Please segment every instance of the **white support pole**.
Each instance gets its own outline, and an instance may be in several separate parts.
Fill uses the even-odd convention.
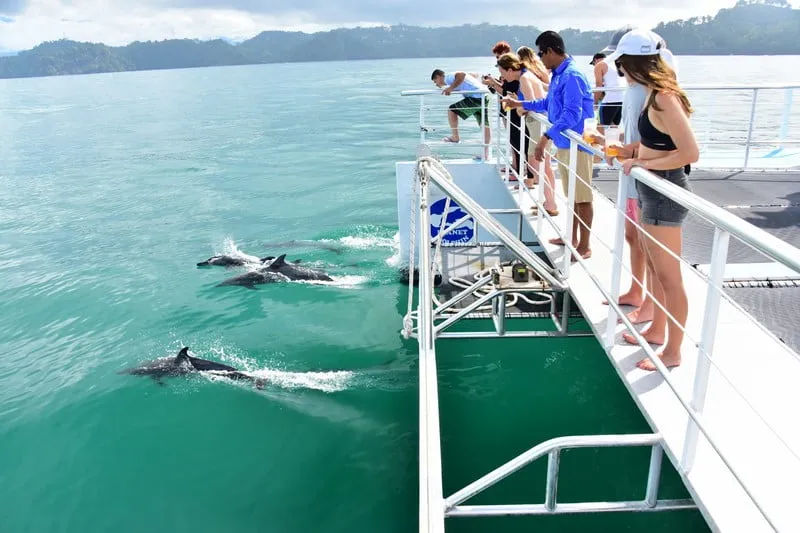
[[[567,217],[565,233],[563,237],[564,243],[571,243],[576,214],[575,209],[576,177],[577,157],[578,145],[574,140],[570,139],[569,158],[569,167],[567,206]],[[571,253],[569,248],[565,245],[564,263],[562,271],[565,280],[569,277],[569,272],[571,261]]]
[[[793,88],[786,88],[784,95],[784,105],[780,130],[780,146],[781,148],[785,147],[784,142],[788,139],[789,131],[789,126],[791,118],[791,112],[793,93]]]
[[[615,231],[610,295],[613,300],[618,300],[620,289],[620,282],[625,240],[624,232],[625,224],[625,211],[627,203],[627,198],[628,180],[634,179],[620,171],[619,176],[616,205]],[[607,327],[604,346],[609,350],[615,343],[615,337],[617,318],[614,307],[609,305]]]
[[[699,414],[703,413],[711,365],[710,360],[713,354],[714,343],[716,335],[718,315],[722,296],[722,288],[724,272],[727,260],[730,233],[717,228],[715,230],[704,314],[701,332],[701,337],[698,346],[697,362],[691,407]],[[689,418],[681,463],[684,470],[688,472],[692,467],[694,461],[698,436],[698,426],[693,420]]]
[[[748,169],[749,158],[753,132],[758,90],[756,87],[753,91],[752,96],[750,118],[748,128],[748,132],[746,141],[745,154],[743,168]]]

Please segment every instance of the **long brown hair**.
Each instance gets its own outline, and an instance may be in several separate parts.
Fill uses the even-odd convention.
[[[517,54],[522,64],[536,76],[541,81],[546,84],[550,84],[550,77],[540,58],[536,55],[532,49],[526,46],[522,46],[517,50]]]
[[[497,66],[507,70],[520,71],[523,67],[522,63],[517,55],[512,53],[504,53],[497,61]]]
[[[675,73],[659,55],[646,55],[642,56],[628,55],[622,55],[618,60],[629,77],[637,83],[651,89],[651,94],[647,105],[658,111],[662,110],[657,104],[655,99],[658,92],[670,92],[677,95],[685,112],[690,115],[694,111],[686,94],[678,84]]]

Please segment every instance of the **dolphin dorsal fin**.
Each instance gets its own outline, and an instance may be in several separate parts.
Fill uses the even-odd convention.
[[[269,267],[272,269],[276,269],[284,265],[285,265],[285,260],[286,254],[283,254],[273,260]]]
[[[187,347],[183,347],[179,352],[176,357],[176,362],[179,363],[190,360],[189,359],[189,355],[188,354],[189,348]]]

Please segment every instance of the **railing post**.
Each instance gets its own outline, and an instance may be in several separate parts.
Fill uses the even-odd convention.
[[[499,176],[500,171],[500,167],[501,161],[500,162],[501,150],[501,129],[502,119],[499,112],[501,108],[498,98],[494,107],[495,113],[496,131],[496,135],[493,136],[495,147],[496,154],[495,155],[495,164]]]
[[[706,301],[700,340],[698,347],[697,361],[691,406],[698,414],[702,412],[704,407],[712,357],[717,327],[718,314],[722,297],[724,273],[727,260],[730,233],[716,227],[714,236]],[[692,467],[694,461],[698,436],[698,427],[693,420],[689,418],[681,463],[684,470],[688,472]]]
[[[660,444],[656,444],[652,446],[650,464],[645,498],[645,502],[648,507],[652,508],[656,506],[658,498],[663,451]]]
[[[577,214],[575,211],[575,202],[576,177],[577,155],[578,145],[574,140],[570,139],[568,175],[567,215],[567,221],[565,233],[563,238],[565,245],[565,250],[563,271],[565,280],[567,277],[568,279],[572,253],[566,243],[571,243],[573,228]]]
[[[419,116],[420,138],[420,144],[425,144],[426,138],[425,133],[426,133],[424,125],[425,125],[424,118],[425,96],[420,94],[420,105]]]
[[[486,129],[489,129],[490,133],[490,140],[484,140],[483,147],[486,157],[484,162],[488,162],[491,158],[492,154],[491,129],[489,117],[489,101],[488,95],[484,95],[481,99],[482,113],[483,120],[481,121],[483,130],[481,133],[485,136]],[[482,158],[485,154],[481,154]]]
[[[743,167],[746,169],[748,167],[750,148],[751,147],[752,135],[754,125],[754,121],[758,91],[758,89],[754,87],[751,104],[750,118],[748,127],[748,131],[745,150],[745,154],[744,163]]]
[[[792,88],[785,88],[784,105],[782,118],[780,132],[780,147],[783,148],[785,142],[788,138],[793,94]]]
[[[518,178],[518,204],[522,209],[522,203],[524,191],[524,177],[527,171],[527,159],[523,160],[524,155],[526,151],[523,148],[526,139],[525,132],[525,127],[524,116],[520,116],[521,122],[519,130],[520,137],[520,141],[519,145],[520,149],[517,155],[518,165],[517,180]],[[521,239],[521,231],[522,223],[520,218],[520,241]]]
[[[420,178],[419,198],[420,224],[426,233],[424,238],[419,238],[419,270],[420,274],[418,296],[419,392],[420,409],[419,432],[419,508],[420,530],[424,528],[425,533],[444,533],[444,503],[442,481],[438,389],[435,347],[435,333],[433,325],[433,307],[431,299],[433,284],[431,269],[431,251],[430,240],[427,236],[430,227],[429,190],[430,178],[427,174]]]
[[[620,281],[625,239],[624,233],[625,223],[625,213],[627,202],[627,198],[628,180],[635,179],[619,171],[619,175],[616,206],[615,230],[610,295],[615,302],[618,299],[620,290]],[[615,343],[616,321],[616,313],[613,306],[609,305],[606,335],[605,342],[605,348],[610,349]]]
[[[560,449],[556,448],[548,453],[548,461],[546,485],[545,504],[546,510],[551,511],[555,510],[557,503],[557,493],[560,457]]]
[[[546,187],[547,183],[545,171],[545,158],[538,164],[538,172],[539,186],[537,191],[538,203],[541,208],[537,210],[537,235],[541,235],[544,218],[545,215],[542,213],[545,201],[544,187]]]
[[[514,150],[510,143],[511,137],[510,114],[510,110],[505,111],[505,117],[506,131],[504,137],[506,143],[505,150],[506,148],[505,169],[506,180],[510,179],[511,168],[511,164],[513,161],[513,154],[510,152]]]

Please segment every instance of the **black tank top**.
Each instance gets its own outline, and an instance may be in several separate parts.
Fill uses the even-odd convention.
[[[658,130],[651,122],[648,115],[649,105],[644,108],[638,120],[638,127],[641,138],[640,142],[644,146],[651,149],[659,151],[671,151],[677,149],[670,135]],[[688,176],[691,172],[691,165],[688,164],[684,166],[684,171]]]
[[[639,117],[638,124],[639,133],[641,137],[641,144],[653,150],[666,151],[671,151],[677,149],[670,136],[662,132],[655,127],[650,120],[648,114],[649,106],[646,106]]]

